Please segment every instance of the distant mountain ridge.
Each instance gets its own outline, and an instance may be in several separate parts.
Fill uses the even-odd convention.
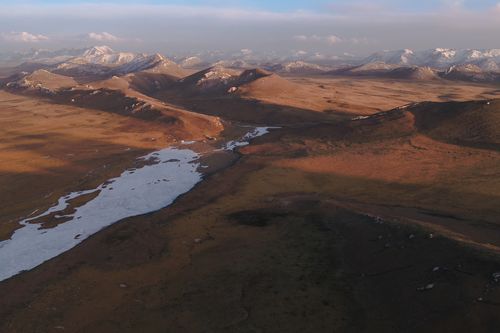
[[[178,78],[184,77],[196,70],[200,70],[208,68],[244,70],[254,68],[262,68],[271,72],[287,75],[318,75],[327,74],[357,76],[375,76],[400,79],[429,80],[439,79],[494,83],[500,82],[500,49],[462,49],[438,48],[420,51],[406,49],[377,52],[363,59],[348,55],[338,57],[334,56],[326,56],[304,52],[293,52],[287,57],[280,57],[271,53],[263,54],[246,49],[234,53],[216,51],[183,56],[174,61],[160,54],[150,54],[116,51],[105,45],[82,49],[65,49],[56,51],[42,50],[33,50],[16,54],[18,61],[24,61],[21,65],[12,68],[11,73],[30,72],[39,69],[44,69],[55,74],[77,78],[80,83],[91,80],[97,76],[103,79],[115,75],[119,76],[143,71]],[[204,84],[211,85],[218,80],[219,70],[215,70],[212,77],[204,79]],[[13,59],[4,56],[0,55],[0,60]]]
[[[13,72],[27,71],[28,72],[42,68],[57,74],[75,77],[90,76],[94,75],[101,76],[123,75],[136,72],[145,71],[160,74],[166,74],[175,77],[181,77],[186,75],[185,71],[173,61],[160,54],[150,54],[126,52],[118,52],[107,46],[95,46],[87,49],[66,49],[58,51],[34,50],[22,54],[18,60],[23,60],[24,62],[13,68]]]
[[[471,49],[466,49],[462,50],[443,48],[430,49],[432,50],[416,51],[408,49],[378,52],[373,54],[361,61],[364,64],[376,62],[382,62],[388,64],[414,66],[422,66],[440,69],[445,69],[454,66],[468,64],[474,64],[483,70],[492,71],[498,71],[500,68],[500,49],[485,49],[481,50]]]
[[[198,54],[192,54],[182,58],[176,58],[182,67],[193,67],[204,63],[229,67],[253,67],[266,64],[283,64],[285,71],[293,71],[295,67],[309,67],[311,70],[313,66],[304,64],[320,65],[326,67],[340,65],[362,65],[370,63],[381,62],[392,65],[397,65],[429,67],[439,69],[445,69],[455,65],[474,64],[483,70],[494,71],[500,70],[500,49],[464,49],[436,48],[422,51],[416,51],[411,49],[391,50],[376,52],[364,58],[357,58],[351,55],[337,56],[329,56],[322,54],[312,54],[304,51],[292,53],[290,56],[265,53],[261,54],[250,50],[243,50],[235,53],[215,51]],[[113,66],[122,65],[146,56],[144,53],[118,52],[107,46],[103,45],[84,49],[40,50],[33,49],[26,52],[17,52],[0,54],[0,62],[12,62],[16,60],[19,64],[23,62],[53,64],[67,62],[80,64],[109,65]]]
[[[65,48],[67,49],[62,49],[53,51],[44,49],[32,49],[28,51],[20,52],[9,52],[0,54],[0,63],[8,65],[18,65],[22,63],[28,62],[32,62],[44,64],[53,64],[67,60],[75,57],[80,56],[87,50],[86,48],[78,49],[69,49]]]

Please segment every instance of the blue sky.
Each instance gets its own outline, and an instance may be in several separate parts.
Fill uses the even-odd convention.
[[[300,10],[319,11],[323,11],[331,6],[364,3],[376,4],[401,10],[419,12],[439,9],[445,5],[454,4],[460,4],[469,9],[474,10],[479,10],[494,6],[500,1],[496,0],[373,0],[369,1],[357,0],[230,0],[148,0],[144,1],[130,0],[123,0],[119,1],[113,0],[102,1],[92,0],[21,0],[14,3],[17,4],[65,4],[63,5],[73,4],[94,3],[101,4],[105,3],[126,4],[144,4],[167,5],[203,6],[248,8],[284,12]],[[0,0],[0,4],[12,4],[12,0]]]
[[[500,48],[498,34],[500,30],[500,0],[259,0],[196,0],[186,1],[176,0],[122,1],[66,0],[0,0],[0,50],[36,47],[57,48],[106,43],[116,48],[144,52],[158,51],[168,53],[178,51],[188,52],[211,49],[234,50],[249,48],[262,51],[342,54],[346,53],[367,54],[378,50],[407,48],[420,49],[439,47],[464,48]]]

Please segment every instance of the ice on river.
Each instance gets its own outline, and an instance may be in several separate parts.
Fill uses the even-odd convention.
[[[67,251],[104,228],[125,218],[144,214],[156,211],[168,206],[179,196],[187,192],[203,179],[200,170],[199,154],[189,149],[177,148],[167,148],[142,157],[147,163],[143,167],[126,170],[119,176],[104,183],[94,189],[70,193],[59,199],[57,204],[41,214],[21,221],[22,227],[14,232],[11,239],[0,242],[0,282],[23,271],[31,269],[50,259],[55,257]],[[228,142],[223,149],[232,150],[248,144],[251,139],[268,133],[269,128],[255,128],[240,140]],[[63,218],[67,221],[52,228],[42,229],[40,224],[34,222],[53,213],[59,218]],[[70,204],[71,200],[93,194],[93,198],[77,207],[71,214],[65,216],[64,211]]]
[[[199,157],[197,153],[187,149],[168,148],[145,156],[145,160],[155,161],[151,164],[137,169],[124,171],[119,177],[110,180],[95,189],[72,193],[60,199],[56,205],[40,215],[21,221],[23,227],[17,230],[10,239],[0,243],[0,281],[10,277],[21,271],[30,269],[72,248],[85,239],[102,229],[124,218],[135,216],[158,210],[169,205],[180,195],[188,191],[202,179],[202,175],[197,171],[199,165],[197,161]],[[33,224],[29,222],[56,212],[61,212],[69,205],[69,201],[92,193],[98,193],[96,197],[76,209],[74,213],[68,216],[70,220],[50,229],[40,229],[40,224]]]

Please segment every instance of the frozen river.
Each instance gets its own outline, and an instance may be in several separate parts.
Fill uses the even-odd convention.
[[[119,176],[109,180],[96,188],[70,193],[59,199],[57,204],[41,214],[21,221],[22,227],[14,232],[11,239],[0,242],[0,282],[25,270],[29,270],[67,251],[104,228],[125,218],[141,215],[159,210],[170,205],[179,196],[189,191],[202,180],[200,157],[198,153],[183,146],[156,151],[140,158],[148,163],[139,168],[126,170]],[[252,130],[240,140],[228,142],[223,149],[230,150],[249,144],[251,139],[268,133],[269,128],[260,127]],[[45,217],[66,221],[52,228],[43,229],[37,221]],[[81,206],[72,207],[71,201],[88,198]]]

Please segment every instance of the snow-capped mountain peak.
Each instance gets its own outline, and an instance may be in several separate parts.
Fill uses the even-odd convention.
[[[432,51],[434,51],[433,54],[436,55],[441,56],[445,58],[451,59],[452,58],[456,55],[457,51],[453,49],[441,48],[437,48]]]
[[[407,49],[401,50],[377,52],[365,59],[362,63],[364,64],[380,62],[393,65],[412,66],[425,66],[444,69],[454,65],[473,64],[478,66],[485,70],[489,70],[497,68],[500,63],[500,49],[494,49],[485,50],[469,49],[461,50],[446,48],[436,48],[417,52]]]
[[[365,59],[364,63],[383,62],[389,64],[398,64],[411,65],[415,57],[415,51],[408,49],[404,49],[402,50],[387,50],[380,52],[375,53]]]
[[[85,51],[82,56],[85,57],[94,57],[106,55],[110,55],[114,53],[115,53],[115,51],[109,47],[104,45],[105,46],[95,46]]]
[[[191,56],[182,60],[181,65],[181,67],[186,68],[188,68],[196,66],[202,63],[203,62],[202,59],[196,56]]]
[[[293,61],[288,63],[265,66],[265,68],[271,71],[276,72],[286,73],[305,74],[311,74],[322,73],[326,72],[331,69],[320,65],[303,61]]]
[[[135,59],[139,55],[132,53],[119,52],[115,52],[110,48],[106,46],[101,46],[99,47],[94,47],[88,50],[83,54],[81,58],[76,58],[77,62],[105,65],[121,65],[131,61]]]

